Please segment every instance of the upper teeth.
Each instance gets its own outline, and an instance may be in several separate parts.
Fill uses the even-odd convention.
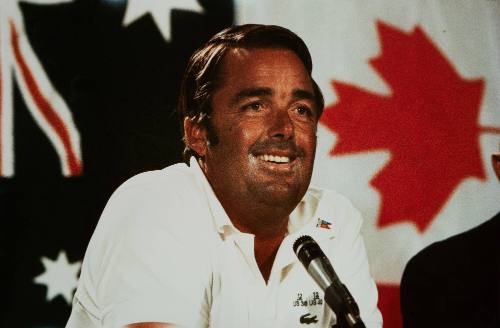
[[[260,154],[259,159],[266,161],[281,163],[286,163],[290,162],[290,158],[285,156],[266,155],[261,155]]]

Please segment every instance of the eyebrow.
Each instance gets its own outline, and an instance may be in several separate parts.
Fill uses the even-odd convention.
[[[311,101],[315,102],[315,97],[313,93],[309,91],[301,89],[295,89],[292,94],[293,94],[293,97],[298,100],[303,99],[311,100]]]
[[[259,88],[252,88],[244,89],[240,91],[232,98],[231,102],[232,104],[236,104],[237,103],[243,99],[252,97],[265,96],[272,96],[273,92],[271,88],[263,87]]]
[[[259,88],[252,88],[244,89],[240,91],[233,97],[231,102],[234,104],[237,103],[243,99],[252,97],[267,96],[271,96],[275,93],[271,88],[265,87],[261,87]],[[292,92],[293,98],[297,100],[304,99],[310,100],[314,102],[315,101],[315,97],[313,93],[309,91],[301,89],[294,89]]]

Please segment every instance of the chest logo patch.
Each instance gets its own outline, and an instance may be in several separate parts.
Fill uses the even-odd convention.
[[[332,223],[324,220],[320,218],[319,217],[316,226],[316,227],[326,229],[331,229],[331,227]]]
[[[310,315],[312,314],[308,313],[303,315],[300,317],[300,323],[303,324],[307,324],[316,323],[318,322],[317,317],[316,315],[312,316]]]

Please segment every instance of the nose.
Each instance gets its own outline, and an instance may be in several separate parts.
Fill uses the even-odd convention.
[[[280,141],[293,139],[294,135],[294,126],[289,114],[287,110],[280,110],[275,111],[272,117],[269,122],[270,124],[268,132],[270,139],[276,139]]]

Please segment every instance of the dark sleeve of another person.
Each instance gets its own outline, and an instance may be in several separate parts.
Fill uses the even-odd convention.
[[[495,217],[473,229],[440,242],[435,243],[422,250],[409,261],[404,271],[401,283],[401,307],[403,318],[403,324],[404,328],[423,327],[500,327],[500,212]]]

